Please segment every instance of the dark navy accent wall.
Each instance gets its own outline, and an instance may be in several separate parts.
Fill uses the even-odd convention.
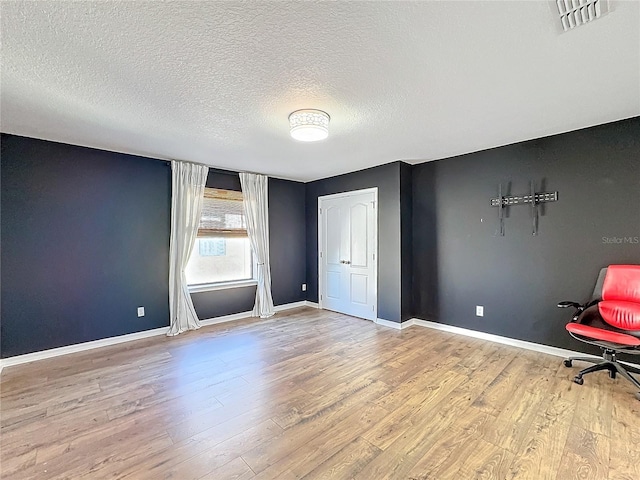
[[[305,202],[305,184],[297,182],[269,178],[269,216],[270,238],[270,256],[272,280],[272,294],[275,306],[307,300],[307,292],[302,292],[302,284],[306,282],[306,261],[307,247],[306,243]]]
[[[413,296],[412,292],[413,278],[413,253],[412,249],[413,233],[412,213],[413,205],[412,179],[413,169],[411,165],[404,163],[400,163],[400,185],[401,255],[401,320],[405,321],[413,317]]]
[[[240,287],[193,293],[191,295],[197,315],[202,320],[249,311],[253,309],[256,291],[256,286],[246,286]]]
[[[400,232],[401,228],[400,209],[400,161],[352,173],[306,183],[307,264],[308,301],[318,302],[318,197],[331,194],[374,187],[378,187],[378,304],[377,317],[396,322],[401,322],[401,283]]]
[[[241,185],[238,172],[210,168],[208,174],[206,185],[206,187],[213,188],[236,191],[241,192]]]
[[[640,263],[640,117],[420,165],[413,166],[413,273],[414,313],[420,318],[523,340],[572,349],[585,348],[567,334],[564,327],[571,313],[554,307],[559,300],[587,301],[601,267],[615,263]],[[541,206],[538,236],[531,236],[532,219],[526,206],[510,207],[505,221],[505,237],[498,236],[497,209],[489,206],[490,198],[497,196],[498,181],[510,185],[510,194],[528,194],[530,180],[536,181],[537,190],[559,191],[559,201]],[[484,317],[475,317],[475,305],[484,305]]]
[[[435,188],[434,184],[435,174],[434,162],[413,166],[412,175],[412,217],[413,221],[411,249],[413,266],[412,277],[412,307],[413,315],[419,318],[435,320],[439,318],[438,308],[439,304],[438,263],[438,256],[436,223]]]
[[[2,242],[1,263],[1,351],[5,357],[161,327],[168,326],[168,243],[170,228],[171,169],[166,162],[128,155],[3,134],[1,138],[1,232]],[[145,306],[145,317],[137,318],[137,306]]]

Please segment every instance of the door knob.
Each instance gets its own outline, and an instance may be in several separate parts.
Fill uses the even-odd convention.
[[[350,261],[342,260],[341,259],[340,263],[345,264],[351,264],[351,262]]]

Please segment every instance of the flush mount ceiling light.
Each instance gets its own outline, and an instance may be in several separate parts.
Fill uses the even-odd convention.
[[[289,116],[290,130],[291,137],[300,141],[310,142],[322,140],[328,138],[328,129],[330,117],[326,112],[314,109],[303,109],[292,112]]]

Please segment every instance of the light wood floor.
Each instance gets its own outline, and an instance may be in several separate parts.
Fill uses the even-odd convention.
[[[577,368],[565,369],[561,359],[415,326],[401,332],[343,315],[300,308],[266,321],[249,320],[209,327],[174,338],[159,337],[5,369],[1,378],[1,478],[6,479],[285,479],[471,479],[640,480],[640,403],[634,398],[632,387],[622,380],[610,380],[605,372],[588,375],[582,387],[570,382]]]

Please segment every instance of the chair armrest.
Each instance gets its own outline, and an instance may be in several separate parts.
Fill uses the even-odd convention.
[[[576,302],[570,301],[562,301],[557,304],[558,309],[559,308],[564,308],[573,307],[579,310],[584,309],[583,305],[580,304]]]

